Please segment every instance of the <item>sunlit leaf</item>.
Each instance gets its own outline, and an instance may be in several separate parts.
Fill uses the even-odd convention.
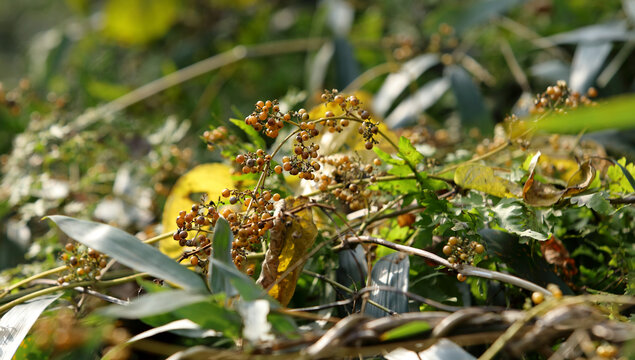
[[[479,191],[495,196],[504,198],[507,197],[518,197],[521,193],[520,187],[516,184],[512,182],[495,175],[494,170],[487,166],[479,164],[470,163],[461,165],[455,170],[454,177],[454,182],[458,185],[462,187]]]
[[[607,129],[630,129],[635,128],[635,95],[623,95],[601,102],[596,106],[589,106],[580,108],[573,110],[569,110],[567,114],[561,114],[553,113],[546,116],[537,122],[537,128],[548,132],[567,133],[578,133],[583,130],[589,132]]]
[[[197,166],[179,178],[173,187],[167,199],[163,210],[162,219],[163,231],[176,230],[175,220],[181,210],[189,210],[194,201],[198,201],[192,199],[192,194],[197,194],[204,193],[208,195],[208,199],[215,201],[220,195],[223,189],[228,188],[232,188],[234,184],[230,176],[231,172],[231,168],[226,165],[218,163],[210,163]],[[161,241],[159,248],[165,254],[171,257],[177,257],[182,253],[183,249],[179,244],[170,237]]]
[[[129,44],[143,44],[161,37],[165,35],[177,18],[179,9],[181,3],[177,0],[108,0],[105,6],[104,13],[105,17],[104,22],[104,32],[107,36],[124,43]]]
[[[380,336],[381,340],[384,341],[397,339],[404,338],[419,334],[426,331],[430,330],[431,328],[430,324],[424,321],[412,321],[397,327],[388,331]]]
[[[532,238],[541,241],[547,240],[551,235],[549,230],[537,216],[535,211],[523,204],[520,200],[512,199],[502,199],[498,204],[491,209],[500,226],[508,232],[524,237]]]
[[[297,282],[304,264],[299,265],[285,277],[280,279],[284,272],[303,258],[312,246],[317,235],[317,229],[314,223],[311,208],[309,207],[295,213],[293,217],[283,219],[280,212],[274,213],[274,224],[271,230],[270,243],[262,265],[261,275],[257,282],[266,289],[276,281],[279,282],[270,289],[269,294],[284,306],[288,304],[294,294]],[[308,203],[308,198],[297,198],[293,202],[285,200],[286,209],[296,208],[304,206]],[[289,222],[288,227],[284,222]]]
[[[207,292],[207,287],[199,275],[179,264],[151,246],[145,244],[135,237],[121,230],[105,224],[71,218],[65,216],[53,215],[48,217],[67,235],[71,238],[91,248],[108,255],[122,264],[141,272],[145,272],[151,275],[176,284],[186,289]]]
[[[101,310],[101,313],[106,316],[131,319],[138,319],[170,312],[185,306],[208,300],[208,295],[193,293],[188,291],[176,290],[168,290],[144,295],[135,299],[126,305],[112,305]]]
[[[247,134],[248,138],[252,144],[261,149],[266,149],[266,144],[264,140],[260,135],[252,126],[248,125],[243,121],[238,119],[229,119],[232,123],[238,127]]]
[[[42,312],[54,301],[62,295],[61,294],[42,296],[13,307],[0,318],[0,360],[8,360],[12,359],[14,354],[33,325]]]
[[[584,94],[594,81],[604,62],[610,53],[613,46],[609,41],[605,43],[589,44],[582,43],[577,46],[572,62],[569,84],[572,90],[577,91]]]
[[[387,76],[382,86],[377,93],[373,102],[375,111],[382,116],[384,116],[394,101],[406,88],[410,84],[414,81],[424,72],[439,62],[439,58],[438,54],[423,54],[405,62],[398,71]]]

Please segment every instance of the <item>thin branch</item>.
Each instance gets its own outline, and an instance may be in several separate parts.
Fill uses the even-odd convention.
[[[10,292],[15,289],[22,286],[27,284],[35,280],[64,271],[68,267],[65,265],[59,267],[42,272],[29,277],[3,289],[0,295],[0,299],[6,296]]]
[[[120,305],[128,305],[129,303],[128,301],[124,300],[104,294],[103,294],[91,289],[83,287],[75,287],[74,290],[83,293],[94,296],[108,302]]]
[[[547,295],[551,295],[550,291],[540,286],[526,280],[507,274],[463,264],[451,264],[445,259],[437,255],[427,251],[407,246],[394,243],[381,239],[368,236],[360,236],[353,238],[349,238],[348,241],[353,242],[357,240],[360,241],[373,243],[394,249],[403,252],[425,258],[434,262],[452,269],[466,276],[474,276],[504,282],[532,291],[537,291]]]

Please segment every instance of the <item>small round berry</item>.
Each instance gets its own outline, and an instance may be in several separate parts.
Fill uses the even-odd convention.
[[[383,162],[379,159],[377,158],[373,160],[374,165],[376,166],[380,166],[382,163]]]
[[[457,237],[453,236],[451,236],[448,240],[448,244],[452,246],[454,246],[458,244],[458,242],[459,242]]]
[[[598,91],[593,87],[590,87],[587,92],[588,97],[593,98],[597,96],[598,95]]]
[[[335,114],[331,111],[330,110],[325,112],[325,117],[330,118],[335,116]]]
[[[361,118],[365,120],[369,118],[370,118],[370,114],[367,110],[363,110],[359,113]]]
[[[78,260],[77,257],[73,256],[71,256],[69,260],[70,261],[70,265],[72,266],[76,266],[78,264]]]
[[[237,203],[238,202],[238,198],[235,196],[231,196],[229,200],[230,204],[232,204],[232,205]]]
[[[339,104],[343,103],[345,99],[343,95],[338,95],[334,97],[334,102],[338,104]]]
[[[180,236],[181,240],[183,240],[187,239],[188,235],[188,232],[184,230],[179,232],[179,238]]]
[[[65,249],[68,251],[72,251],[76,248],[75,247],[72,243],[68,243],[65,245]]]
[[[442,250],[445,255],[448,256],[452,253],[452,247],[448,245],[445,245]]]
[[[226,198],[230,196],[231,192],[230,189],[226,188],[222,191],[222,196]]]
[[[243,164],[245,160],[245,156],[241,154],[240,154],[236,156],[236,159],[235,159],[238,164]]]
[[[533,292],[531,298],[533,303],[535,304],[539,304],[543,302],[544,300],[544,294],[541,292],[535,291],[537,292]]]
[[[485,250],[484,246],[481,244],[477,244],[474,249],[474,251],[478,254],[482,254]]]
[[[261,100],[257,102],[256,105],[259,108],[263,108],[265,105],[265,103]]]
[[[371,150],[373,147],[373,143],[369,141],[368,140],[365,144],[365,148],[368,150]]]
[[[278,165],[277,164],[274,168],[274,172],[277,174],[281,174],[283,170],[282,166]]]
[[[464,282],[467,278],[468,277],[460,273],[458,274],[457,275],[457,280],[460,282]]]
[[[193,256],[190,258],[190,262],[192,266],[197,266],[199,262],[199,258],[197,256]]]
[[[274,195],[273,193],[272,200],[275,201],[279,201],[281,197],[280,194],[276,193]]]

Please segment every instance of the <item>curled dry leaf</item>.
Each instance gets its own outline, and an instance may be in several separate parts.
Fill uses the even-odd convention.
[[[314,223],[311,208],[307,207],[302,210],[291,215],[285,214],[285,210],[301,207],[307,204],[308,198],[300,197],[291,201],[287,199],[280,205],[275,214],[274,224],[271,233],[269,248],[266,253],[258,283],[266,289],[277,280],[291,267],[303,258],[314,243],[317,233],[317,228]],[[297,267],[270,289],[269,294],[284,306],[288,304],[294,293],[298,278],[302,270],[304,263]]]
[[[534,206],[550,206],[554,204],[564,197],[568,197],[579,193],[585,190],[591,183],[595,176],[595,169],[591,164],[589,160],[581,164],[578,169],[569,179],[565,189],[560,189],[551,184],[543,184],[535,179],[536,166],[541,155],[539,151],[532,159],[529,166],[529,176],[524,185],[522,192],[523,198],[527,204]]]
[[[553,236],[544,242],[540,242],[540,248],[544,258],[548,263],[554,265],[559,272],[569,279],[578,272],[575,264],[575,260],[571,258],[569,253],[562,242]]]

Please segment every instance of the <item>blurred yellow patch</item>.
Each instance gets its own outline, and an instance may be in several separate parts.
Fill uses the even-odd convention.
[[[161,37],[167,33],[177,18],[181,2],[177,0],[108,0],[105,6],[104,14],[105,18],[104,29],[105,35],[119,42],[133,45],[146,43]]]
[[[206,193],[209,199],[213,200],[217,198],[225,188],[231,188],[234,186],[231,176],[231,167],[220,163],[210,163],[197,166],[179,178],[169,194],[163,211],[162,220],[163,232],[176,230],[175,220],[181,210],[190,211],[192,204],[198,200],[191,197],[201,193]],[[161,241],[158,247],[162,252],[171,257],[175,257],[181,254],[182,250],[178,243],[170,237]]]

